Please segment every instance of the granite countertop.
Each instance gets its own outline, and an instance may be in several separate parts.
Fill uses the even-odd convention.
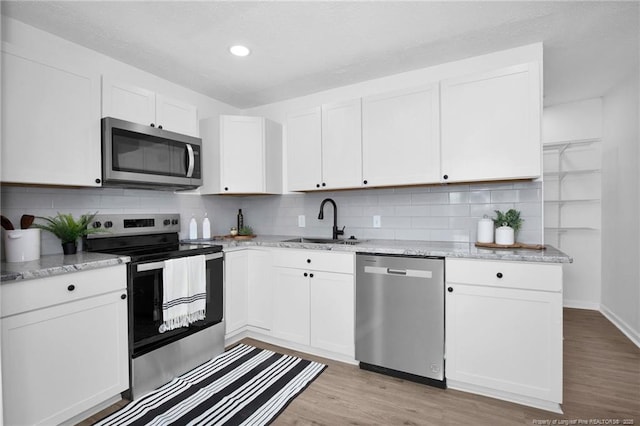
[[[250,247],[264,247],[327,250],[338,252],[352,252],[428,256],[494,260],[558,263],[571,263],[573,259],[561,251],[549,245],[543,250],[505,249],[492,249],[478,248],[472,243],[395,240],[359,240],[358,244],[329,244],[290,242],[283,241],[300,237],[295,236],[267,235],[248,240],[211,239],[207,240],[185,240],[181,242],[203,245],[221,245],[225,251]],[[75,255],[46,255],[37,260],[26,262],[2,263],[0,282],[7,282],[45,277],[90,269],[112,266],[129,262],[130,257],[98,253],[80,252]]]
[[[182,241],[198,244],[206,244],[221,245],[225,251],[253,246],[323,250],[329,250],[339,252],[351,252],[429,256],[477,259],[557,263],[572,263],[573,259],[566,254],[550,245],[546,245],[544,250],[516,249],[497,249],[477,248],[474,243],[458,242],[453,242],[363,239],[356,245],[344,244],[328,244],[289,242],[282,241],[300,237],[296,236],[267,235],[248,240],[233,240],[229,239],[219,240],[188,240]]]
[[[63,254],[41,256],[41,259],[25,262],[2,262],[0,266],[1,272],[0,282],[10,282],[18,280],[23,280],[39,278],[80,271],[124,264],[130,261],[129,256],[121,256],[99,253],[79,252],[74,255],[61,255]]]

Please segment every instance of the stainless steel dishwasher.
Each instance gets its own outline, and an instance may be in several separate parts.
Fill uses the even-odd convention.
[[[444,374],[444,259],[436,258],[365,254],[357,254],[356,259],[356,358],[360,363],[360,368],[391,375],[443,388],[447,386]]]

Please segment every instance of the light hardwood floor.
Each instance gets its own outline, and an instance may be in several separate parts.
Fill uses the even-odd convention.
[[[559,415],[498,400],[449,389],[443,390],[361,370],[355,366],[329,360],[248,339],[242,342],[256,346],[295,355],[325,363],[329,366],[304,392],[295,399],[275,421],[274,425],[516,425],[542,424],[536,421],[556,420],[556,424],[617,424],[622,424],[627,419],[640,426],[640,350],[597,311],[564,309],[564,414]],[[89,425],[127,403],[121,402],[79,424]]]

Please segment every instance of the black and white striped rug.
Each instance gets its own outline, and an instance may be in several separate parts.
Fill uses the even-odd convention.
[[[267,425],[325,369],[326,365],[245,345],[239,344],[228,351],[177,378],[125,407],[95,424],[101,426],[142,425]]]

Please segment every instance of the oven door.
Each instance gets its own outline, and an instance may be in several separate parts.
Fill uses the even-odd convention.
[[[129,278],[128,283],[130,298],[129,308],[130,350],[134,358],[194,333],[204,328],[209,327],[222,321],[223,313],[223,254],[219,252],[205,255],[207,296],[206,301],[206,319],[192,323],[189,327],[184,327],[160,333],[159,328],[163,321],[162,313],[163,293],[163,275],[164,261],[156,261],[143,263],[133,262],[129,264]]]

